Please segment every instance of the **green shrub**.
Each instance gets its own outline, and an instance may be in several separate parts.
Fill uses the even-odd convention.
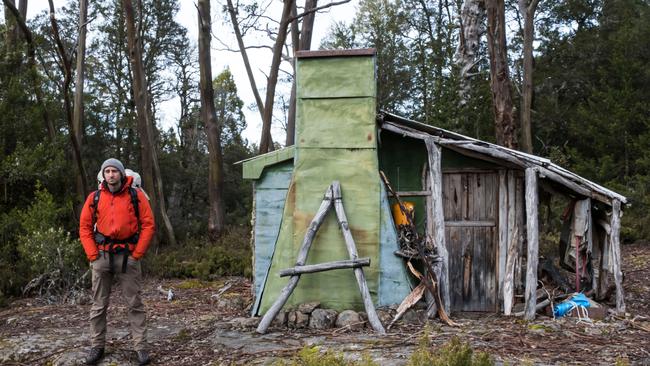
[[[145,257],[145,267],[148,274],[165,278],[197,278],[203,280],[211,280],[219,276],[237,275],[251,277],[252,273],[252,263],[248,228],[243,227],[230,227],[218,242],[212,244],[205,238],[199,238],[188,240],[177,248],[164,248],[158,255]]]
[[[18,210],[14,209],[7,213],[0,214],[0,307],[6,305],[7,301],[7,297],[19,295],[29,276],[29,265],[21,257],[17,248],[17,234],[20,230],[20,222]]]
[[[314,346],[310,347],[306,346],[293,357],[289,360],[278,360],[272,365],[279,366],[373,366],[378,365],[367,356],[365,356],[359,361],[346,360],[342,353],[335,352],[331,350],[321,351],[320,347]]]
[[[51,194],[37,183],[35,197],[30,207],[18,214],[23,232],[18,237],[17,249],[20,257],[29,268],[29,277],[37,281],[30,284],[29,288],[42,294],[45,286],[50,295],[59,295],[69,290],[77,281],[82,271],[87,268],[79,240],[73,239],[69,233],[59,226],[59,218],[62,217],[65,209],[57,206]]]
[[[408,363],[409,366],[487,366],[495,364],[488,354],[483,352],[474,353],[469,343],[461,342],[458,337],[454,337],[442,347],[436,351],[433,350],[429,340],[429,333],[427,328],[424,335],[421,338],[417,349],[411,356]]]

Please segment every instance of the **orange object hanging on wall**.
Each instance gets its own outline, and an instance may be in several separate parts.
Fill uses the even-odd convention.
[[[400,208],[399,203],[392,204],[392,213],[394,221],[396,226],[403,225],[408,225],[408,220],[404,212]],[[412,219],[415,220],[414,212],[415,206],[413,202],[404,201],[403,204],[406,209],[410,214]]]

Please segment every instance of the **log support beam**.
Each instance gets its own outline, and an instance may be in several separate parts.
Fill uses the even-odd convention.
[[[307,273],[314,273],[337,269],[356,268],[362,267],[370,265],[370,258],[366,257],[353,260],[346,260],[336,261],[318,264],[298,266],[282,270],[279,272],[279,276],[282,277],[297,275]]]
[[[524,319],[531,320],[535,318],[537,295],[536,297],[537,279],[538,253],[539,236],[538,225],[538,180],[536,168],[528,168],[525,172],[525,191],[526,213],[527,241],[527,265],[525,291],[525,298]]]
[[[450,309],[449,259],[448,253],[445,240],[445,228],[443,204],[442,185],[441,152],[441,148],[434,142],[434,138],[425,138],[428,155],[429,170],[431,186],[430,188],[431,192],[434,224],[433,227],[433,238],[438,254],[441,259],[441,266],[440,277],[438,278],[442,300],[445,312],[449,315]]]
[[[615,198],[612,203],[612,213],[610,227],[611,225],[610,241],[613,257],[614,278],[616,287],[616,312],[619,314],[624,314],[625,312],[624,294],[622,280],[623,275],[622,273],[622,269],[620,241],[620,220],[621,212],[620,208],[621,202]]]

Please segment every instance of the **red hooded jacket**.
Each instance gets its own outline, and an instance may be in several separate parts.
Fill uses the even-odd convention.
[[[97,210],[97,220],[96,225],[97,231],[119,243],[121,239],[125,241],[138,232],[138,220],[135,214],[129,189],[133,181],[133,177],[127,176],[120,190],[115,193],[110,192],[106,184],[102,184]],[[140,230],[138,242],[130,245],[131,254],[136,260],[143,257],[155,232],[155,223],[149,202],[141,190],[136,189],[139,202],[139,208]],[[87,197],[81,213],[79,234],[85,253],[91,262],[99,256],[99,249],[94,237],[93,216],[94,212],[93,203],[95,191]]]

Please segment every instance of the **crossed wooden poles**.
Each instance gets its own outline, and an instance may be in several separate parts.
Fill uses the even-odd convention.
[[[353,268],[354,272],[368,318],[369,323],[375,331],[381,334],[386,333],[376,313],[368,288],[364,273],[361,267],[370,265],[370,258],[359,258],[354,240],[348,224],[342,201],[340,185],[339,181],[333,181],[326,191],[325,196],[305,235],[294,267],[280,271],[280,276],[291,276],[288,283],[283,289],[279,296],[263,317],[257,328],[258,333],[264,334],[297,285],[301,274],[325,271],[334,269]],[[308,253],[314,238],[329,211],[334,206],[339,225],[342,231],[350,259],[311,265],[305,265]]]

